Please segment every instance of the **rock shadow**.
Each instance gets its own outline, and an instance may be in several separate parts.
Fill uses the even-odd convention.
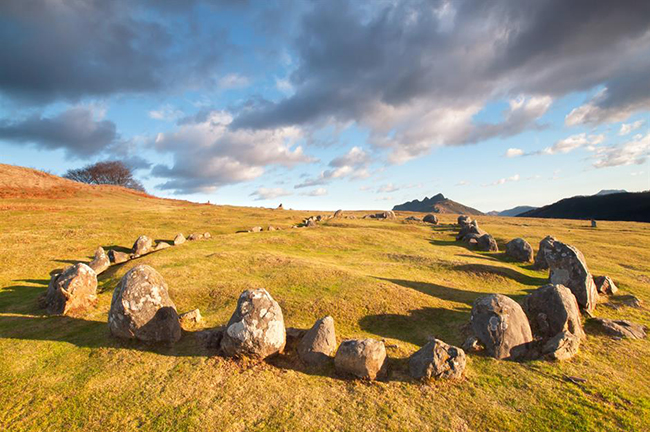
[[[386,278],[377,278],[377,279],[389,282],[424,293],[442,300],[464,303],[471,306],[476,299],[477,298],[489,294],[489,293],[465,290],[454,288],[432,283]]]
[[[489,277],[498,276],[512,279],[521,284],[537,287],[543,286],[548,280],[545,278],[531,276],[521,273],[514,269],[506,267],[482,264],[463,264],[454,266],[453,269],[457,271],[462,271],[475,274],[475,275]]]

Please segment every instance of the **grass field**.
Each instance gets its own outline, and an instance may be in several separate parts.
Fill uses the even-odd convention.
[[[503,293],[520,301],[523,296],[546,282],[547,272],[533,270],[531,266],[509,262],[501,253],[474,252],[455,242],[454,215],[442,215],[440,226],[417,225],[394,221],[336,219],[313,228],[257,233],[235,233],[256,225],[288,228],[313,212],[203,205],[151,198],[110,189],[94,193],[80,192],[61,197],[2,198],[0,206],[0,430],[155,430],[159,431],[200,430],[249,431],[262,430],[429,431],[650,431],[650,340],[612,340],[587,323],[588,337],[577,356],[564,363],[499,361],[470,353],[464,380],[419,383],[409,379],[406,360],[431,334],[457,346],[463,342],[462,326],[468,322],[472,302],[483,293]],[[265,287],[281,305],[287,326],[307,328],[327,313],[335,317],[337,338],[372,337],[386,340],[392,373],[386,382],[342,381],[331,369],[307,370],[289,353],[262,364],[220,358],[202,346],[195,332],[186,332],[174,347],[155,347],[111,338],[106,322],[113,289],[128,269],[144,262],[161,272],[180,313],[199,307],[207,328],[224,324],[233,312],[238,295],[247,288]],[[479,217],[480,225],[494,236],[501,246],[514,237],[523,236],[535,247],[548,233],[581,249],[594,275],[610,274],[623,293],[638,296],[645,308],[597,306],[597,316],[629,319],[650,326],[650,224],[599,222],[597,230],[580,221]],[[214,239],[189,243],[157,252],[110,269],[99,277],[99,306],[82,318],[50,317],[37,307],[37,298],[47,287],[50,272],[78,261],[88,261],[97,246],[129,248],[140,234],[171,241],[177,232],[188,233],[210,231]],[[568,382],[566,375],[587,379],[582,385]]]

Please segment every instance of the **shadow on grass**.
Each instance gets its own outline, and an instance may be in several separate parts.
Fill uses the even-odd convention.
[[[454,270],[472,273],[478,276],[483,276],[487,278],[495,276],[498,276],[512,279],[519,283],[526,285],[538,287],[542,286],[547,283],[547,279],[538,277],[530,276],[519,272],[511,268],[482,264],[465,264],[459,265],[453,267]]]
[[[105,245],[101,247],[108,253],[109,250],[114,250],[117,252],[129,253],[133,252],[132,248],[130,248],[118,245]]]
[[[389,282],[424,293],[442,300],[458,302],[464,303],[471,306],[475,300],[475,299],[486,294],[487,293],[482,292],[463,290],[426,282],[421,282],[398,279],[382,278],[377,278],[377,279]]]

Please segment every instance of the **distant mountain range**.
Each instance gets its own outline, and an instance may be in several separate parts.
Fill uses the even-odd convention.
[[[492,216],[513,217],[517,216],[525,212],[537,209],[537,207],[529,206],[518,206],[513,208],[501,211],[492,211],[485,214]]]
[[[426,197],[421,201],[416,199],[393,207],[393,211],[408,211],[428,213],[447,213],[456,214],[479,215],[484,215],[480,211],[448,199],[442,194],[440,193],[430,198]]]
[[[567,219],[588,219],[622,221],[650,222],[650,192],[633,193],[604,190],[595,195],[589,196],[578,196],[564,199],[552,204],[528,211],[517,216],[521,217],[554,218]]]
[[[623,189],[603,189],[596,194],[594,194],[598,196],[607,195],[621,193],[627,193],[627,191]]]

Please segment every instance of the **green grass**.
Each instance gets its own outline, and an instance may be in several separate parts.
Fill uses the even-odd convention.
[[[287,228],[314,213],[204,205],[139,197],[116,191],[61,199],[2,200],[0,218],[0,430],[201,430],[488,431],[642,431],[650,429],[650,341],[616,341],[591,331],[578,356],[562,364],[539,361],[515,363],[470,354],[465,379],[459,382],[439,381],[425,384],[409,379],[406,360],[431,334],[457,346],[463,342],[462,326],[468,322],[472,301],[484,293],[500,292],[518,300],[545,282],[548,274],[507,260],[502,254],[474,252],[455,242],[454,216],[442,214],[440,227],[372,220],[333,220],[311,229],[235,234],[256,225]],[[195,332],[187,332],[176,346],[153,346],[111,338],[106,323],[112,292],[120,278],[135,264],[149,263],[165,277],[179,313],[199,307],[205,319],[204,328],[225,324],[232,312],[241,290],[264,286],[281,305],[287,326],[306,327],[328,313],[335,318],[338,338],[371,337],[387,340],[391,371],[389,381],[371,383],[339,379],[331,368],[318,371],[304,369],[291,354],[260,364],[221,358],[201,345]],[[501,247],[511,238],[522,236],[535,246],[549,233],[581,249],[594,275],[610,274],[624,294],[633,294],[650,305],[650,224],[601,222],[592,230],[587,222],[480,217],[481,227],[494,235]],[[99,277],[99,302],[97,308],[81,318],[47,317],[37,306],[37,298],[46,289],[51,271],[77,261],[88,261],[97,245],[130,247],[139,234],[170,240],[177,234],[210,231],[214,238],[163,250],[111,269]],[[617,310],[599,304],[598,316],[630,319],[650,326],[649,310],[624,307]],[[588,379],[580,385],[565,381],[567,375]]]

